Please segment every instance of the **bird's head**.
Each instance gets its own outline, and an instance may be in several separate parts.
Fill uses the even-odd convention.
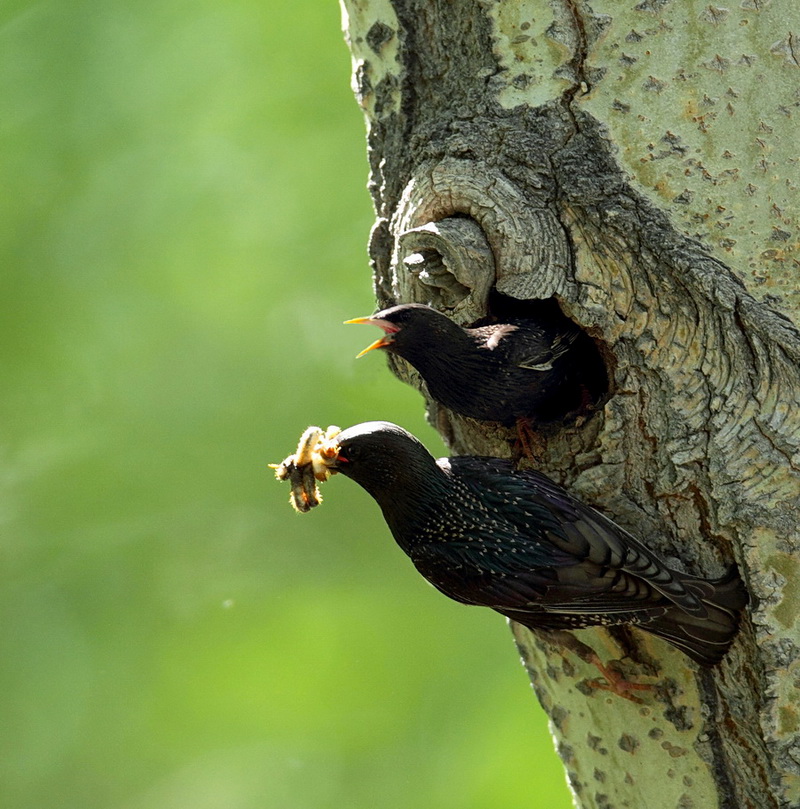
[[[425,448],[412,434],[391,422],[376,421],[358,424],[343,431],[333,425],[325,431],[312,425],[302,435],[296,452],[277,464],[270,464],[279,480],[290,482],[292,487],[290,502],[297,512],[307,512],[323,501],[316,482],[325,482],[332,475],[341,473],[355,481],[377,500],[385,512],[398,513],[435,497],[448,487],[447,475]]]
[[[339,472],[354,480],[381,503],[386,498],[401,498],[414,492],[418,487],[436,479],[443,474],[428,451],[413,435],[393,423],[382,421],[373,421],[359,424],[344,430],[336,435],[323,451],[325,458],[324,462],[331,472]]]
[[[427,350],[441,338],[452,335],[451,340],[463,334],[462,329],[444,314],[426,305],[413,303],[395,306],[378,312],[370,317],[359,317],[344,322],[348,324],[369,324],[377,326],[385,333],[356,356],[360,357],[375,349],[383,348],[405,357],[412,357],[416,352]]]

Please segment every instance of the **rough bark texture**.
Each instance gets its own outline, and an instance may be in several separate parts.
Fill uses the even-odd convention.
[[[605,660],[619,660],[628,677],[657,684],[638,704],[585,686],[597,673],[546,638],[512,626],[539,699],[547,711],[579,807],[755,807],[800,806],[800,636],[797,625],[800,572],[800,335],[790,320],[800,314],[797,187],[796,120],[800,113],[800,8],[794,2],[738,1],[734,9],[659,0],[581,3],[574,0],[345,0],[345,31],[354,59],[354,89],[367,117],[372,192],[377,216],[370,247],[379,306],[410,300],[432,302],[465,324],[486,313],[491,289],[520,300],[556,297],[565,312],[596,338],[607,360],[613,388],[603,408],[585,423],[543,438],[542,470],[610,515],[681,568],[711,576],[737,560],[753,600],[732,652],[716,670],[701,670],[672,648],[635,631],[584,630],[576,634]],[[441,413],[429,402],[430,415],[455,453],[509,455],[508,432]],[[415,375],[398,363],[396,373],[415,385]]]

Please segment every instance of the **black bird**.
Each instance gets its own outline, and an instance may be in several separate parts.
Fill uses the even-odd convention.
[[[607,385],[602,361],[592,340],[563,314],[533,319],[512,319],[507,322],[464,329],[442,313],[424,304],[402,304],[381,311],[369,317],[350,320],[345,323],[370,323],[382,328],[385,334],[360,353],[359,357],[374,349],[382,348],[405,359],[420,373],[432,398],[445,407],[464,416],[483,421],[496,421],[510,428],[521,421],[527,426],[552,424],[571,413],[578,414],[596,401],[599,390]]]
[[[332,438],[323,461],[331,471],[349,476],[376,500],[397,543],[410,558],[419,572],[442,593],[464,604],[486,606],[530,628],[552,630],[631,624],[668,641],[698,663],[710,666],[720,662],[732,642],[747,595],[734,565],[720,578],[707,580],[672,569],[642,542],[538,472],[516,470],[508,460],[480,457],[454,457],[435,460],[413,435],[392,423],[377,421],[352,426]]]

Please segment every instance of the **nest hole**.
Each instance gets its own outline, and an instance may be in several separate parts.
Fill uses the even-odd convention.
[[[579,332],[572,349],[574,362],[570,364],[575,384],[569,387],[569,393],[554,398],[548,407],[547,422],[567,424],[581,418],[585,419],[602,408],[611,395],[610,382],[612,378],[613,355],[606,342],[592,335],[578,323],[565,315],[556,299],[519,300],[492,290],[488,302],[488,316],[471,325],[477,326],[517,319],[531,320],[550,327],[568,329],[577,328]]]

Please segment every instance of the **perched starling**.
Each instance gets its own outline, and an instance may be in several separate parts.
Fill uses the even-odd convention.
[[[445,407],[459,414],[482,421],[496,421],[510,428],[522,420],[529,425],[542,425],[557,422],[569,414],[579,414],[597,399],[597,389],[606,385],[605,377],[600,384],[597,377],[602,365],[597,349],[589,337],[563,315],[538,319],[513,319],[503,323],[464,329],[440,312],[423,304],[402,304],[381,311],[370,317],[352,319],[346,323],[369,323],[381,328],[385,334],[357,356],[362,356],[373,349],[382,348],[405,359],[420,373],[432,398]]]
[[[672,569],[654,552],[606,517],[581,502],[541,473],[516,470],[508,460],[479,457],[454,457],[435,460],[412,434],[389,422],[368,422],[346,429],[321,444],[317,456],[332,473],[340,472],[361,485],[377,502],[394,537],[422,575],[446,596],[466,604],[486,606],[532,629],[559,630],[630,623],[666,640],[704,666],[720,662],[731,643],[748,596],[734,566],[720,579],[707,580]]]

